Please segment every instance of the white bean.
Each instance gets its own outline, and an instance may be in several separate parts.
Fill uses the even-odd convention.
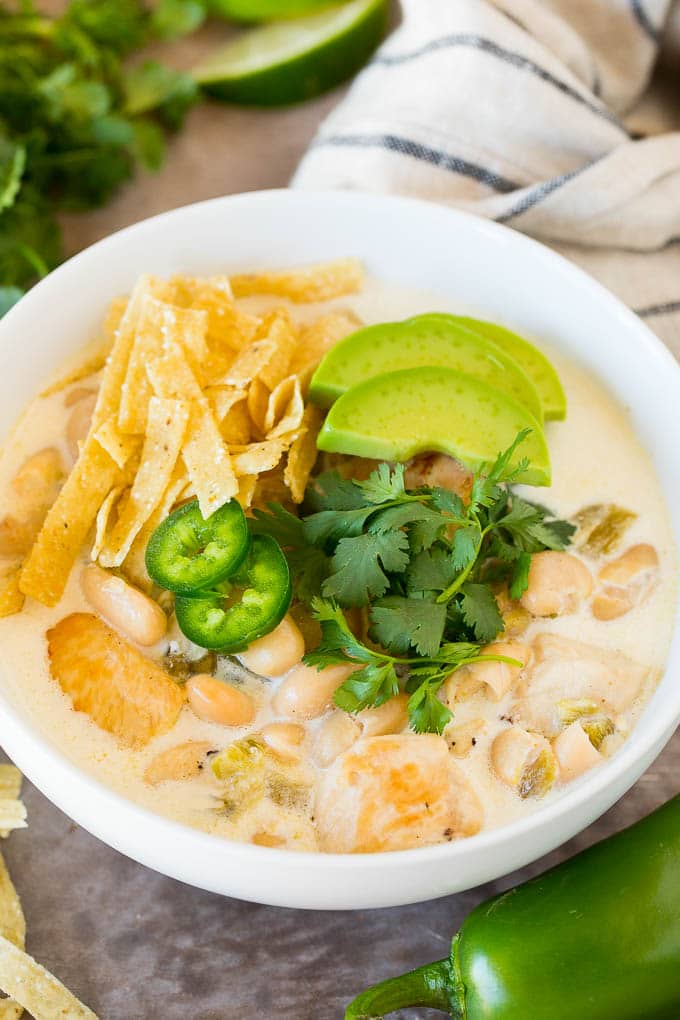
[[[639,544],[631,547],[615,560],[609,562],[599,571],[598,580],[602,586],[592,603],[593,615],[600,620],[610,620],[620,617],[642,602],[650,593],[657,579],[659,563],[658,555],[654,547],[648,544]]]
[[[250,696],[229,683],[219,680],[208,674],[196,674],[187,681],[186,688],[188,702],[195,715],[202,720],[226,726],[241,726],[250,723],[255,715],[255,704]]]
[[[239,655],[240,661],[246,668],[259,675],[272,678],[282,676],[300,661],[305,651],[304,638],[299,628],[290,615],[286,615],[279,625],[268,634],[250,644],[246,650]]]
[[[131,585],[122,578],[110,573],[97,565],[93,564],[84,568],[81,575],[81,584],[86,598],[97,612],[113,626],[134,642],[143,646],[155,645],[165,635],[167,628],[167,617],[158,604],[138,589]]]
[[[443,734],[452,755],[457,758],[463,758],[467,756],[488,727],[488,723],[481,717],[458,725],[447,726]]]
[[[523,668],[529,661],[530,651],[527,645],[514,641],[499,641],[488,645],[481,650],[482,655],[495,655],[517,660],[520,665],[494,661],[472,663],[453,673],[447,679],[445,689],[447,702],[451,704],[456,700],[460,701],[472,696],[485,688],[488,696],[495,702],[500,701],[513,687]]]
[[[323,767],[327,767],[341,754],[354,744],[361,734],[361,727],[351,716],[342,711],[335,711],[326,718],[320,725],[315,736],[314,747],[314,758],[317,764]]]
[[[581,725],[578,721],[573,723],[555,738],[552,745],[560,769],[560,779],[564,782],[569,782],[601,762],[602,757]]]
[[[502,731],[495,739],[491,747],[491,764],[497,776],[524,799],[529,796],[541,796],[553,785],[557,769],[557,764],[553,750],[549,742],[541,735],[529,732],[518,726],[512,726]]]
[[[261,732],[262,738],[273,754],[282,759],[290,761],[300,761],[302,757],[302,747],[305,737],[305,729],[296,723],[284,722],[275,722],[264,726]]]
[[[300,663],[289,672],[274,695],[272,706],[276,714],[295,719],[311,719],[322,715],[330,705],[335,691],[356,668],[352,666],[336,665],[328,666],[319,671],[315,667]]]
[[[400,694],[391,698],[382,705],[376,708],[367,708],[357,714],[357,721],[362,725],[362,737],[370,737],[398,733],[404,730],[408,722],[407,704],[409,699],[407,694]]]
[[[591,594],[593,583],[590,572],[581,560],[565,552],[547,550],[532,555],[528,581],[528,587],[521,597],[521,603],[533,616],[540,617],[557,616],[574,612],[579,608],[580,602]]]

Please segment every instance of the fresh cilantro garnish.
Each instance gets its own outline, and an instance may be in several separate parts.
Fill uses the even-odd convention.
[[[450,714],[436,695],[445,678],[462,665],[481,657],[481,649],[505,629],[494,591],[497,584],[506,585],[511,598],[518,599],[526,589],[532,554],[545,549],[563,549],[568,545],[575,526],[553,518],[545,507],[526,501],[509,487],[525,463],[511,467],[514,453],[528,433],[522,431],[511,446],[474,476],[468,504],[457,495],[440,488],[405,489],[403,466],[382,464],[364,481],[353,481],[328,472],[318,477],[308,491],[305,503],[306,515],[299,519],[275,503],[267,511],[255,510],[254,529],[274,536],[286,552],[298,597],[311,605],[323,631],[321,644],[306,659],[319,667],[348,660],[362,665],[337,692],[336,703],[349,712],[381,704],[404,686],[408,692],[411,726],[419,732],[441,732]],[[354,637],[341,610],[366,606],[371,648]]]
[[[203,17],[203,4],[184,0],[162,0],[153,7],[139,0],[70,0],[60,17],[42,16],[31,2],[0,3],[0,314],[7,310],[26,289],[55,266],[63,256],[57,217],[60,211],[86,209],[102,205],[132,174],[137,162],[156,170],[163,160],[164,130],[178,128],[189,106],[198,99],[198,88],[190,76],[152,61],[127,72],[123,60],[157,36],[169,37],[194,29]]]

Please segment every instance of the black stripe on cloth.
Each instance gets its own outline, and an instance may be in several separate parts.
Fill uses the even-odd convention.
[[[432,148],[410,139],[390,134],[383,135],[339,135],[321,136],[312,143],[313,148],[330,146],[356,148],[380,148],[424,162],[441,169],[474,179],[499,193],[507,193],[517,190],[521,185],[479,165],[437,149]]]
[[[530,190],[510,209],[496,217],[496,222],[504,223],[528,211],[571,180],[591,167],[598,160],[593,160],[583,166],[561,175],[542,182]]]
[[[642,0],[631,0],[631,8],[634,16],[639,25],[643,30],[654,42],[658,42],[660,37],[660,31],[652,22],[643,5]]]
[[[625,129],[616,116],[603,106],[593,102],[573,87],[521,54],[508,50],[485,38],[474,34],[463,33],[446,36],[436,39],[411,52],[391,55],[387,54],[377,55],[371,63],[386,66],[392,66],[415,60],[429,53],[453,47],[464,46],[474,48],[493,56],[516,68],[529,72],[579,103],[595,114],[609,121],[625,133]]]
[[[633,310],[640,318],[646,318],[665,315],[680,312],[680,299],[673,301],[667,302],[639,308]]]

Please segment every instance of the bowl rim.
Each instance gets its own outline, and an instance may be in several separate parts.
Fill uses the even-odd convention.
[[[521,818],[461,840],[415,849],[349,854],[277,849],[243,843],[195,828],[152,811],[121,794],[74,763],[62,749],[45,743],[0,690],[0,717],[3,745],[25,774],[58,808],[68,798],[58,795],[59,782],[50,775],[52,766],[76,787],[83,786],[99,799],[101,815],[109,808],[129,814],[131,823],[156,832],[163,840],[191,840],[199,853],[222,845],[231,857],[270,862],[285,858],[288,865],[315,870],[370,871],[417,861],[422,867],[445,858],[451,862],[490,847],[500,850],[545,828],[560,817],[596,802],[597,796],[624,779],[626,791],[638,777],[628,781],[624,775],[652,753],[653,758],[670,739],[680,718],[680,687],[679,683],[671,716],[658,713],[650,722],[641,747],[636,739],[637,726],[617,753],[546,805]],[[570,276],[581,288],[585,288],[613,316],[628,322],[657,372],[670,373],[675,379],[680,397],[680,366],[668,348],[637,315],[584,270],[536,240],[506,226],[451,207],[418,198],[353,191],[280,188],[234,194],[183,205],[136,222],[102,238],[65,261],[30,290],[0,321],[0,344],[31,318],[34,302],[58,291],[63,279],[136,235],[172,221],[179,223],[201,211],[214,210],[216,215],[232,206],[245,203],[253,205],[284,201],[335,203],[357,212],[364,205],[381,205],[397,214],[402,207],[432,211],[464,221],[479,233],[513,246],[544,262],[553,273]],[[667,680],[672,662],[680,657],[679,605],[676,609],[674,632],[660,684]],[[88,831],[98,835],[96,826],[80,817],[87,813],[67,808],[67,813]],[[590,822],[608,808],[608,804],[594,811]],[[192,885],[199,884],[192,878],[183,878]],[[115,845],[108,837],[99,836],[110,845]],[[655,695],[644,708],[647,713]],[[180,868],[174,877],[182,879]]]

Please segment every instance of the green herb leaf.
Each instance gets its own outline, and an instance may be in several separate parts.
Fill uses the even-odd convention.
[[[521,552],[517,558],[514,565],[509,588],[510,599],[519,600],[528,587],[529,571],[531,564],[531,555],[526,552]]]
[[[380,663],[372,663],[351,675],[336,691],[334,695],[335,704],[345,711],[354,713],[369,707],[378,707],[398,694],[400,689],[398,679],[392,662],[388,661]]]
[[[197,0],[159,0],[152,12],[151,19],[151,26],[154,34],[163,39],[174,39],[195,31],[204,21],[206,14],[205,5]]]
[[[383,534],[364,533],[354,538],[342,538],[338,544],[331,562],[333,572],[321,587],[324,598],[336,599],[343,606],[366,606],[370,599],[382,596],[389,586],[389,580],[385,572],[402,572],[409,562],[407,534],[400,531],[391,531]]]
[[[479,526],[473,525],[457,528],[454,534],[451,549],[452,566],[456,572],[464,570],[476,559],[481,536]]]
[[[404,464],[399,464],[392,466],[386,463],[382,463],[371,474],[368,479],[354,482],[363,495],[365,501],[372,504],[378,504],[397,500],[405,494],[404,476]]]
[[[490,588],[485,584],[466,582],[461,589],[461,608],[464,620],[473,629],[476,639],[484,644],[493,640],[505,627],[495,598]]]
[[[412,556],[406,575],[406,582],[407,590],[411,593],[436,592],[442,592],[451,584],[457,573],[449,550],[439,545]]]
[[[26,150],[24,145],[15,143],[0,136],[0,212],[13,204],[19,190],[26,163]]]
[[[436,694],[442,682],[432,684],[425,680],[414,692],[408,700],[408,711],[411,728],[417,733],[424,733],[429,732],[441,734],[452,717],[451,711],[439,699]]]
[[[446,606],[423,600],[392,595],[381,599],[372,605],[370,612],[371,625],[370,634],[371,639],[392,653],[403,655],[408,653],[412,646],[420,656],[433,656],[437,654],[442,641],[446,619]]]

